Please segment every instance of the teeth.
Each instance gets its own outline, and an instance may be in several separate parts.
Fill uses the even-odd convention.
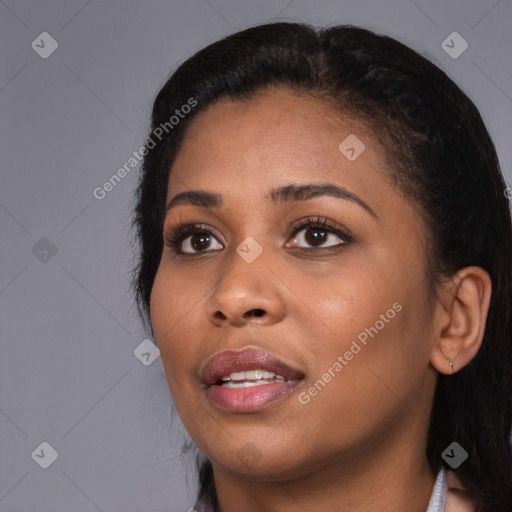
[[[232,389],[237,388],[244,388],[262,385],[272,383],[264,380],[253,380],[255,381],[233,382],[227,382],[221,386]]]
[[[245,371],[245,379],[248,380],[258,380],[262,378],[263,371],[261,370],[256,369],[256,370]]]
[[[230,374],[231,381],[232,380],[245,380],[245,372],[234,372]]]
[[[224,376],[220,379],[224,382],[235,381],[260,381],[264,379],[274,379],[281,382],[287,381],[283,376],[277,375],[273,372],[260,369],[255,369],[253,370],[237,372],[233,372],[229,375]],[[266,382],[261,382],[261,384],[268,383]]]

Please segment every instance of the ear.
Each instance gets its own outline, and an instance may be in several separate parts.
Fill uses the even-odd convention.
[[[456,372],[469,363],[479,351],[483,339],[492,289],[492,284],[489,274],[482,268],[475,266],[462,268],[453,276],[439,285],[434,318],[434,341],[431,354],[430,362],[440,373],[449,374]]]

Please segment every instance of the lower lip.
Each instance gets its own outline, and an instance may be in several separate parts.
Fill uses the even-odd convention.
[[[244,388],[228,388],[218,385],[212,385],[207,388],[206,395],[213,405],[222,410],[228,412],[254,412],[268,407],[270,404],[287,396],[296,388],[300,381],[298,379],[286,382],[278,383],[272,383]]]

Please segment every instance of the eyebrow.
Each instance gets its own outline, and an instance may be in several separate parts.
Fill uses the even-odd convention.
[[[375,218],[378,219],[377,214],[373,211],[371,207],[355,194],[343,188],[330,183],[323,184],[289,184],[271,190],[269,195],[268,200],[275,205],[281,203],[297,202],[312,199],[321,196],[329,196],[350,201],[362,207]],[[192,190],[180,193],[173,197],[166,207],[166,214],[173,208],[179,205],[188,204],[206,208],[218,209],[223,205],[222,195],[202,190]]]

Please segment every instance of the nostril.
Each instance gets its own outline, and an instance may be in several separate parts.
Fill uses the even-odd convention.
[[[265,314],[264,310],[260,309],[255,309],[248,313],[251,314],[251,313],[255,316],[260,317],[264,315]]]

